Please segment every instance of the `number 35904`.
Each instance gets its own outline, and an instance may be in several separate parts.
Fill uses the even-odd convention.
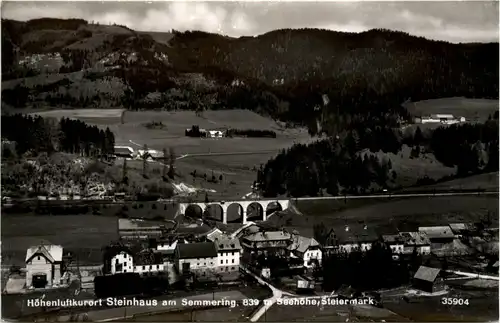
[[[469,300],[464,298],[441,298],[441,301],[442,305],[464,305],[468,306],[469,304]]]

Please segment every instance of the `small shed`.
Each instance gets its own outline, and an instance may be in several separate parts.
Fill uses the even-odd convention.
[[[424,266],[420,266],[414,276],[413,281],[413,287],[419,290],[430,293],[434,293],[445,289],[443,278],[440,276],[441,270],[437,268],[428,267]]]

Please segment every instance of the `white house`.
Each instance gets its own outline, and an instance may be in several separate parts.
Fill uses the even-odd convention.
[[[303,261],[304,267],[309,268],[313,267],[316,263],[321,266],[322,260],[322,252],[319,243],[313,238],[309,238],[297,235],[292,238],[293,242],[289,248],[291,252],[291,256],[301,258]]]
[[[132,252],[124,248],[118,248],[107,255],[111,256],[105,265],[105,273],[113,274],[126,273],[140,273],[138,274],[152,273],[164,271],[166,266],[162,259],[162,255],[159,253],[155,253],[148,250],[143,251],[133,256]]]
[[[404,250],[403,248],[405,254],[411,254],[415,250],[420,254],[425,255],[430,254],[431,250],[431,244],[429,238],[425,232],[400,232],[400,236],[403,238],[404,242]]]
[[[59,245],[41,245],[28,248],[25,259],[26,267],[26,288],[44,288],[61,284],[62,270],[63,247]]]
[[[178,244],[175,253],[175,264],[179,272],[184,273],[192,271],[204,271],[217,268],[217,259],[218,255],[214,242],[203,242],[201,243]]]
[[[220,130],[208,130],[207,133],[207,137],[214,138],[220,138],[224,137],[225,133],[224,131]]]
[[[110,274],[125,273],[130,273],[134,272],[134,267],[133,258],[131,254],[129,252],[125,251],[121,251],[117,253],[111,258],[110,267]]]
[[[242,249],[238,239],[232,239],[221,237],[215,238],[214,243],[216,247],[217,251],[217,262],[218,270],[222,272],[230,272],[239,271],[241,253]]]
[[[365,252],[371,249],[374,242],[378,240],[378,235],[372,228],[365,225],[361,226],[354,225],[352,226],[346,226],[344,230],[332,231],[327,239],[326,245],[324,247],[325,251],[336,253],[349,253],[353,251],[358,251]]]
[[[388,244],[393,254],[397,254],[402,253],[404,252],[405,240],[400,234],[394,234],[392,235],[383,235],[382,238],[385,243]]]

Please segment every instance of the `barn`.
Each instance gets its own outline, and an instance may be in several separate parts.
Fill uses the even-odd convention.
[[[420,266],[418,270],[415,274],[413,280],[413,287],[419,290],[430,293],[434,293],[445,289],[443,278],[440,276],[441,270],[437,268],[428,267],[424,266]]]

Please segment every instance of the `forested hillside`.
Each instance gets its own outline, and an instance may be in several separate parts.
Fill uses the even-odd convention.
[[[2,102],[11,107],[51,106],[94,107],[125,107],[132,109],[220,109],[246,108],[288,122],[308,125],[313,134],[319,132],[336,133],[336,127],[369,122],[373,125],[396,125],[402,120],[410,118],[401,105],[404,101],[453,96],[498,98],[498,44],[455,44],[433,41],[390,30],[373,30],[357,34],[314,29],[279,30],[254,37],[233,38],[201,32],[172,32],[169,44],[157,42],[151,35],[121,26],[106,26],[91,24],[83,20],[63,20],[46,18],[26,22],[2,21],[2,78],[3,83]],[[320,108],[323,93],[328,95],[329,103],[325,108]]]

